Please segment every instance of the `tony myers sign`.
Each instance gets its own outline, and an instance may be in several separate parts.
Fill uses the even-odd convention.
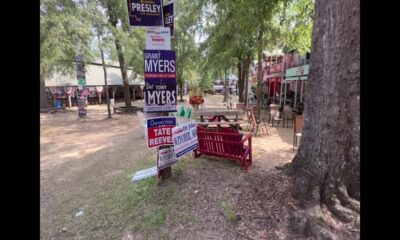
[[[161,0],[127,0],[128,6],[129,22],[131,26],[163,26],[162,15],[162,5]]]
[[[176,118],[174,117],[158,117],[156,118],[151,118],[147,119],[148,142],[148,147],[150,148],[167,145],[171,145],[173,144],[172,137],[172,131],[171,129],[176,126]]]
[[[176,157],[178,158],[188,153],[193,150],[197,149],[198,147],[197,129],[195,121],[192,120],[192,121],[185,123],[173,128],[172,131],[172,136]]]
[[[176,70],[175,53],[174,51],[160,50],[144,50],[144,67],[145,89],[145,112],[165,112],[176,111]]]

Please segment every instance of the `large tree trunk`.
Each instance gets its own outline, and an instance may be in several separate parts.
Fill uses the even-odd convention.
[[[45,87],[45,83],[44,80],[41,79],[40,82],[40,108],[43,109],[47,109],[49,106],[47,95]]]
[[[238,86],[239,102],[242,103],[243,103],[244,99],[243,95],[244,89],[244,85],[243,68],[243,61],[241,60],[240,59],[237,65],[238,73]]]
[[[126,67],[125,60],[123,54],[122,45],[120,41],[117,37],[115,33],[116,32],[113,32],[115,40],[116,51],[117,51],[120,67],[122,77],[123,81],[124,93],[124,99],[127,111],[131,111],[131,101],[129,85]],[[116,16],[115,15],[113,7],[110,3],[107,3],[107,7],[108,11],[109,19],[110,24],[116,29],[118,20]]]
[[[224,102],[228,102],[229,92],[230,88],[229,87],[229,80],[227,72],[225,70],[224,79],[225,77],[224,84],[224,89],[225,87],[224,96]]]
[[[359,63],[360,59],[359,44],[360,39],[359,0],[339,0],[335,1],[323,0],[316,0],[310,69],[310,73],[306,90],[306,95],[304,116],[305,121],[302,139],[297,153],[288,171],[293,175],[293,195],[299,205],[307,214],[307,210],[319,208],[323,204],[341,221],[348,222],[354,220],[358,221],[360,190],[360,141],[359,91],[360,83]],[[313,216],[308,211],[308,217]]]
[[[127,73],[126,69],[125,60],[123,55],[122,46],[119,40],[120,39],[115,39],[115,43],[118,55],[118,57],[120,65],[121,72],[123,80],[124,92],[124,99],[127,110],[128,111],[132,110],[131,109],[131,101],[129,85]]]
[[[184,92],[183,86],[184,88],[184,82],[181,77],[180,78],[178,74],[178,78],[177,80],[179,81],[177,81],[179,89],[180,102],[184,102],[183,98]]]
[[[259,116],[261,115],[261,110],[262,92],[262,62],[261,64],[262,52],[261,43],[263,35],[263,31],[261,31],[259,32],[258,41],[258,60],[257,58],[258,62],[257,81],[257,98],[256,115]]]

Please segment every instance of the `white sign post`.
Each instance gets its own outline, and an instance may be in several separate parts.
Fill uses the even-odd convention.
[[[147,28],[146,29],[146,50],[171,50],[171,45],[170,28],[164,27],[149,27]]]

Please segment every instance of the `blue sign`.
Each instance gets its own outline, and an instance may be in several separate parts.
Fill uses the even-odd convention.
[[[175,51],[165,50],[144,50],[144,58],[145,98],[145,112],[175,112],[177,103],[176,84],[176,60]]]
[[[128,6],[129,25],[133,26],[163,26],[162,9],[162,0],[127,0]]]
[[[177,158],[179,158],[184,155],[198,148],[199,144],[198,142],[197,131],[197,127],[195,121],[192,120],[192,121],[182,124],[173,128],[172,129],[172,138],[174,146],[174,150]]]
[[[174,4],[173,2],[167,5],[163,6],[163,11],[164,23],[164,27],[170,27],[170,36],[173,37],[173,33],[174,17]]]
[[[151,148],[161,146],[169,145],[173,145],[173,142],[171,137],[172,135],[172,128],[176,126],[176,118],[174,117],[157,117],[155,118],[151,118],[147,119],[147,129],[148,147]]]

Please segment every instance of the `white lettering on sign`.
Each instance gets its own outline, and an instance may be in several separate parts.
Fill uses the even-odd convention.
[[[175,71],[175,60],[160,60],[146,59],[145,57],[145,72],[149,73],[150,72],[158,72],[163,73],[165,72],[170,73],[174,73]]]
[[[160,129],[155,129],[153,130],[156,136],[163,135],[170,135],[171,133],[171,128],[158,128]]]
[[[133,12],[136,8],[136,11],[146,13],[160,13],[160,5],[145,4],[137,3],[131,3],[131,8]]]
[[[169,17],[165,17],[164,20],[164,24],[171,24],[173,21],[173,16],[167,16]]]
[[[149,91],[146,93],[147,97],[147,103],[152,104],[174,104],[176,101],[175,95],[175,91],[159,90],[161,91],[157,91],[149,92]]]

